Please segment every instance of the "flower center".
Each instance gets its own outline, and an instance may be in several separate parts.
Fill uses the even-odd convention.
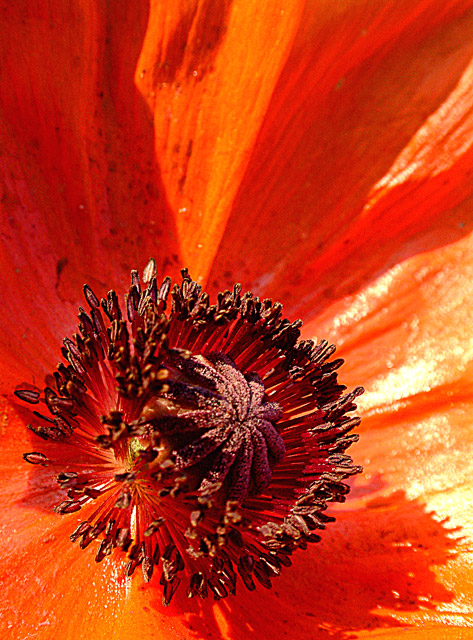
[[[278,403],[266,401],[263,381],[257,373],[242,373],[226,354],[210,352],[207,357],[197,356],[175,360],[168,392],[164,394],[164,399],[171,402],[172,411],[169,415],[160,402],[152,404],[146,416],[152,425],[153,432],[163,436],[172,446],[175,469],[184,471],[197,478],[196,482],[197,490],[201,492],[225,484],[225,496],[240,503],[250,494],[258,494],[269,485],[271,478],[271,469],[285,454],[285,444],[274,423],[283,416]],[[176,406],[186,408],[175,411]]]
[[[81,511],[84,516],[70,536],[82,548],[95,544],[97,563],[121,549],[129,557],[124,572],[130,576],[139,565],[147,582],[159,568],[164,604],[168,604],[183,578],[187,579],[187,595],[206,597],[210,591],[218,599],[236,591],[238,579],[250,590],[255,588],[255,580],[268,589],[295,549],[319,540],[317,532],[331,519],[324,512],[330,502],[344,500],[349,488],[342,481],[358,471],[344,451],[357,438],[349,433],[360,419],[347,416],[362,388],[345,395],[335,373],[342,360],[328,360],[335,349],[323,340],[317,344],[299,339],[300,321],[291,323],[281,317],[281,305],[242,293],[239,285],[219,295],[216,304],[210,306],[208,296],[184,269],[182,284],[171,289],[168,277],[158,289],[152,260],[143,274],[148,287],[143,290],[137,272],[132,272],[131,288],[125,298],[126,318],[113,291],[100,303],[88,285],[83,288],[90,311],[79,308],[80,333],[64,341],[64,360],[55,373],[57,391],[47,386],[42,396],[35,388],[15,391],[19,399],[33,405],[44,404],[49,415],[33,410],[31,437],[42,440],[41,450],[23,454],[26,462],[55,469],[57,484],[68,495],[54,507],[61,516]]]

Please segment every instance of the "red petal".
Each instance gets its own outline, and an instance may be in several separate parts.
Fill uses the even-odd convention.
[[[19,1],[4,8],[0,46],[3,61],[1,105],[2,115],[2,153],[0,167],[5,183],[2,200],[2,215],[5,222],[1,238],[0,265],[6,272],[7,297],[18,287],[31,289],[44,285],[49,296],[76,300],[85,279],[93,286],[124,288],[131,267],[143,268],[152,253],[156,257],[160,274],[173,260],[179,262],[175,240],[173,217],[164,195],[153,141],[154,133],[147,106],[135,84],[135,71],[146,30],[149,11],[147,2],[126,3],[109,12],[105,4],[90,2],[76,7]]]

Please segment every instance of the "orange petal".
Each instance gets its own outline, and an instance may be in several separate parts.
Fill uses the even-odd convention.
[[[363,434],[356,456],[368,468],[355,496],[318,548],[296,559],[296,570],[285,572],[270,594],[258,592],[216,605],[210,602],[182,614],[182,601],[163,612],[149,590],[120,579],[112,562],[96,569],[90,554],[80,552],[67,541],[68,521],[47,512],[49,483],[32,485],[20,453],[30,448],[19,421],[5,409],[0,467],[3,479],[3,592],[0,609],[6,637],[65,637],[219,637],[240,638],[271,633],[305,637],[351,634],[396,638],[411,624],[423,625],[422,637],[450,637],[446,625],[471,626],[471,453],[471,326],[472,238],[423,254],[418,254],[469,232],[471,225],[469,185],[471,117],[471,44],[463,36],[471,25],[470,2],[451,1],[432,12],[433,3],[352,3],[333,15],[333,5],[317,4],[308,16],[330,35],[329,42],[314,38],[314,23],[305,20],[274,97],[219,255],[219,268],[228,266],[223,257],[227,251],[239,274],[254,278],[265,274],[268,290],[284,293],[283,269],[297,268],[303,277],[287,293],[304,298],[292,307],[309,312],[315,308],[312,286],[323,278],[321,307],[340,297],[308,330],[339,338],[352,364],[345,367],[345,382],[366,383]],[[161,196],[160,175],[148,133],[153,131],[140,92],[132,90],[135,65],[146,28],[147,5],[135,5],[114,15],[110,25],[94,3],[62,14],[26,4],[8,7],[3,71],[17,89],[2,96],[8,178],[3,206],[10,218],[1,239],[0,265],[5,282],[0,335],[2,379],[25,370],[29,358],[41,370],[65,324],[57,309],[71,320],[64,297],[67,283],[77,286],[89,270],[119,285],[130,265],[121,256],[140,262],[154,242],[156,226],[163,229],[162,248],[173,248],[172,214]],[[161,99],[186,123],[182,136],[171,119],[172,141],[184,145],[174,152],[155,118],[158,151],[163,153],[163,180],[175,208],[191,193],[173,194],[182,176],[198,195],[200,221],[178,217],[179,240],[191,266],[205,273],[214,254],[193,255],[196,228],[218,210],[203,244],[219,241],[234,191],[227,196],[225,170],[234,185],[245,170],[258,125],[250,123],[251,107],[261,122],[291,42],[296,17],[264,16],[265,25],[281,36],[281,58],[269,42],[246,64],[256,73],[260,64],[274,63],[239,114],[237,107],[246,94],[235,75],[236,32],[231,30],[244,15],[241,34],[250,28],[246,8],[235,2],[208,23],[209,4],[196,5],[193,21],[170,11],[174,38],[164,46],[180,75],[193,70],[193,50],[183,48],[211,26],[228,20],[229,32],[218,39],[218,47],[197,60],[207,75],[201,82],[187,77],[183,99],[164,86]],[[205,127],[210,135],[196,147],[185,169],[187,143]],[[152,109],[161,97],[151,96],[146,74],[136,80]],[[273,255],[295,251],[273,277]],[[158,56],[148,49],[157,37],[149,26],[142,60]],[[229,95],[231,80],[236,92],[213,113],[210,99]],[[344,250],[336,223],[344,223],[352,249]],[[416,255],[380,278],[377,272],[412,253]],[[105,84],[103,106],[97,109],[96,79]],[[223,151],[236,148],[238,135],[243,143],[234,163]],[[108,55],[100,58],[96,46],[110,37]],[[375,278],[356,295],[344,297],[368,277]],[[332,44],[332,28],[342,25],[344,37]],[[428,512],[433,509],[452,523],[440,523]],[[191,96],[201,98],[205,124]],[[60,132],[51,138],[51,122],[59,121]],[[288,158],[278,173],[270,162]],[[439,162],[439,150],[448,150],[448,162]],[[355,153],[366,144],[363,165]],[[213,176],[212,156],[218,159],[219,172]],[[316,152],[319,144],[327,144],[323,157]],[[290,104],[294,86],[300,101]],[[103,126],[108,143],[98,141]],[[437,131],[446,132],[439,148]],[[331,249],[322,256],[319,242]],[[213,55],[215,69],[205,66]],[[286,215],[294,211],[293,228]],[[161,14],[155,4],[152,19]]]
[[[218,247],[231,207],[274,88],[287,57],[300,19],[304,2],[297,0],[249,3],[244,0],[203,0],[186,3],[159,0],[152,3],[147,33],[137,69],[137,83],[154,117],[155,143],[167,197],[173,210],[177,212],[176,223],[180,250],[184,263],[202,278],[207,275]]]
[[[132,579],[123,577],[123,560],[119,557],[104,560],[100,566],[94,562],[94,549],[82,551],[70,542],[69,535],[88,514],[63,518],[51,511],[60,494],[55,488],[55,483],[50,470],[34,468],[34,474],[21,457],[22,452],[31,451],[35,444],[30,441],[25,426],[5,400],[0,397],[0,414],[2,418],[2,445],[0,453],[0,482],[4,489],[0,496],[0,510],[2,514],[2,562],[0,566],[0,582],[2,586],[2,597],[0,601],[0,629],[2,637],[20,640],[29,637],[46,640],[56,636],[68,640],[83,638],[98,639],[112,637],[129,640],[139,640],[144,637],[160,639],[189,637],[190,620],[201,614],[199,602],[190,601],[184,596],[165,609],[161,603],[161,589],[145,584],[138,575]],[[209,601],[205,615],[199,622],[200,634],[195,637],[219,637],[219,628]]]
[[[473,356],[473,342],[470,325],[473,294],[473,233],[453,244],[411,258],[398,265],[372,283],[367,285],[356,295],[335,303],[317,319],[307,325],[308,334],[326,335],[340,345],[340,352],[346,359],[344,379],[351,383],[361,376],[366,387],[370,389],[370,395],[362,398],[366,409],[390,407],[396,402],[415,397],[422,405],[424,394],[428,394],[429,403],[437,390],[442,390],[443,397],[448,397],[450,386],[468,378]]]
[[[368,391],[359,401],[362,418],[360,442],[350,450],[356,462],[364,466],[365,472],[357,483],[347,509],[374,509],[382,515],[393,511],[401,515],[417,503],[440,523],[438,533],[425,537],[421,526],[403,541],[402,554],[417,548],[417,561],[424,553],[428,572],[420,582],[413,557],[413,574],[404,586],[404,596],[388,606],[381,601],[377,613],[387,626],[393,618],[403,625],[419,625],[431,629],[452,625],[471,626],[473,618],[471,573],[473,525],[471,513],[473,460],[472,409],[473,344],[471,334],[473,287],[473,238],[472,234],[453,244],[412,257],[366,286],[356,295],[335,303],[307,328],[337,341],[342,345],[338,353],[347,359],[340,378],[349,385],[363,383]],[[409,607],[409,596],[416,597],[423,594],[423,601]],[[405,526],[418,527],[413,513],[412,522],[406,521]]]
[[[211,282],[224,272],[229,280],[240,279],[268,295],[277,297],[303,318],[322,309],[330,301],[357,289],[359,285],[408,254],[456,239],[472,226],[469,201],[472,189],[468,176],[473,167],[473,154],[469,151],[472,125],[472,91],[469,65],[473,52],[472,42],[463,36],[473,28],[471,2],[445,2],[439,10],[436,2],[366,2],[346,4],[338,13],[323,3],[309,9],[276,89],[235,204],[210,277]],[[432,158],[448,151],[452,160],[443,167]],[[403,158],[405,172],[398,171]]]

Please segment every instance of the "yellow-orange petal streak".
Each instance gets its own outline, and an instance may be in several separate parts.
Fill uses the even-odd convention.
[[[429,403],[438,389],[446,399],[450,396],[449,388],[460,380],[471,381],[473,353],[473,340],[471,328],[471,318],[473,311],[473,234],[452,244],[408,259],[363,288],[358,294],[333,304],[319,318],[307,326],[308,332],[328,335],[340,345],[340,353],[346,357],[344,381],[356,377],[363,371],[363,380],[368,391],[360,402],[368,410],[392,407],[394,403],[417,396],[419,404],[422,400],[422,394],[430,392]]]
[[[447,630],[457,627],[471,627],[473,623],[473,593],[471,579],[473,539],[473,521],[471,514],[473,461],[473,344],[471,326],[473,310],[473,238],[472,234],[450,245],[407,259],[365,287],[357,295],[335,303],[310,325],[315,333],[327,333],[342,346],[338,353],[346,358],[343,381],[358,380],[362,371],[366,392],[359,402],[362,418],[360,442],[353,447],[354,460],[364,466],[365,472],[357,482],[344,518],[350,518],[349,510],[354,508],[362,519],[367,508],[376,512],[383,525],[379,532],[379,543],[386,539],[386,532],[394,531],[392,550],[402,567],[402,557],[410,557],[403,580],[393,565],[391,569],[394,599],[378,597],[373,603],[373,630],[359,636],[397,638],[395,629],[381,632],[379,626],[422,626],[431,637],[450,637]],[[414,523],[426,513],[438,524],[438,528],[421,527]],[[389,513],[397,513],[398,524],[388,524]],[[421,513],[408,515],[414,504],[421,505]],[[375,573],[370,576],[376,592],[380,592]],[[369,589],[367,579],[361,589]]]
[[[159,159],[166,195],[176,215],[176,224],[182,261],[202,279],[209,271],[220,242],[233,201],[274,88],[287,57],[299,22],[304,3],[299,0],[275,0],[271,2],[248,2],[244,0],[197,0],[185,3],[156,0],[151,5],[148,28],[136,72],[136,82],[149,106],[154,118],[156,154]]]

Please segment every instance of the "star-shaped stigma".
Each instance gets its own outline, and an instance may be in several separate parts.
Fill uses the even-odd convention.
[[[265,389],[261,377],[255,373],[242,373],[230,357],[222,353],[211,353],[206,356],[195,356],[179,359],[168,366],[171,372],[170,389],[160,406],[176,407],[179,403],[180,409],[173,415],[163,416],[154,421],[154,428],[173,440],[175,469],[195,472],[198,477],[197,488],[199,492],[207,492],[226,483],[228,498],[241,503],[247,496],[260,494],[270,484],[272,467],[285,455],[285,444],[274,424],[283,416],[280,406],[265,399]]]

